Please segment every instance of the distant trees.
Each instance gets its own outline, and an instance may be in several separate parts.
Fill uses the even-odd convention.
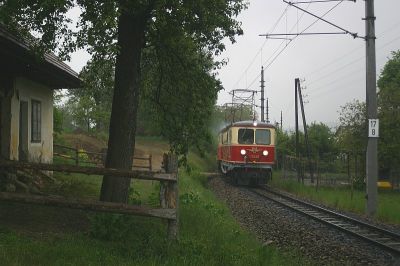
[[[337,154],[338,150],[335,141],[335,132],[326,125],[322,123],[313,122],[308,129],[308,133],[311,150],[315,158],[321,158],[325,154]]]
[[[83,81],[83,88],[71,90],[68,91],[68,100],[65,104],[65,106],[72,116],[74,123],[78,126],[89,132],[93,130],[100,132],[108,132],[113,93],[114,73],[114,63],[112,58],[108,59],[104,58],[94,58],[87,63],[80,73],[80,77]]]
[[[379,166],[380,176],[393,176],[394,173],[400,173],[400,114],[400,51],[392,52],[392,56],[385,65],[377,82],[379,87],[378,98],[378,117],[380,121],[380,133],[378,145]],[[364,102],[354,101],[342,107],[340,114],[340,126],[338,130],[337,138],[338,144],[340,149],[364,153],[366,149],[367,133],[367,124],[366,107]]]
[[[328,154],[334,156],[338,154],[338,148],[336,144],[336,139],[335,132],[325,124],[313,122],[312,124],[308,126],[309,143],[310,147],[311,155],[313,159],[318,159],[322,158]],[[289,132],[281,131],[279,128],[277,131],[277,151],[279,158],[283,155],[288,155],[295,156],[296,152],[296,136],[295,132]],[[300,154],[304,157],[306,156],[306,150],[304,138],[304,133],[300,131],[299,134],[299,150]]]
[[[400,50],[392,53],[392,57],[385,65],[378,80],[379,93],[378,94],[378,116],[380,120],[379,153],[379,164],[381,172],[385,175],[392,176],[395,174],[400,174],[400,96]]]
[[[356,152],[365,152],[366,148],[366,143],[367,139],[366,132],[367,134],[366,113],[366,108],[365,103],[355,100],[355,101],[348,103],[341,107],[339,119],[340,124],[337,131],[337,140],[338,148],[341,150]]]

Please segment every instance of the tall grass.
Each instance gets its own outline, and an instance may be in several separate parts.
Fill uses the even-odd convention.
[[[63,231],[57,232],[23,233],[0,227],[0,265],[305,265],[310,263],[292,253],[281,253],[272,246],[263,246],[256,240],[254,236],[245,231],[237,224],[224,204],[216,200],[212,192],[204,186],[208,179],[203,175],[199,174],[203,164],[197,164],[196,160],[201,160],[196,156],[191,173],[181,171],[179,184],[180,196],[179,220],[180,224],[179,241],[171,242],[167,240],[166,231],[166,222],[155,218],[135,217],[124,215],[117,215],[88,213],[90,227],[84,232],[67,233]],[[64,185],[63,191],[67,194],[75,190],[77,197],[92,193],[98,188],[101,181],[100,177],[74,176],[63,176]],[[138,192],[131,192],[139,204],[144,202],[152,204],[157,204],[157,182],[151,183],[139,183],[134,183],[134,189]],[[43,219],[46,219],[46,213],[43,213]],[[60,209],[61,216],[64,210]],[[75,217],[66,217],[67,220]]]
[[[277,175],[277,177],[273,179],[271,184],[276,187],[305,198],[313,200],[338,209],[354,212],[362,215],[365,213],[366,203],[366,191],[354,190],[352,198],[350,188],[346,187],[319,187],[318,192],[314,186],[306,186],[294,180],[282,179]],[[400,194],[398,191],[384,190],[378,190],[378,210],[376,216],[377,221],[395,224],[400,224]]]

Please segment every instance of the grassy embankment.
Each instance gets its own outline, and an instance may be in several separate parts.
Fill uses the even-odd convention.
[[[163,265],[303,265],[308,263],[292,254],[279,252],[272,246],[262,246],[253,236],[242,230],[234,220],[226,206],[215,199],[214,195],[205,187],[206,177],[199,174],[199,170],[204,170],[210,163],[192,155],[190,159],[193,164],[193,170],[189,173],[182,170],[180,174],[180,241],[171,243],[166,240],[166,222],[153,218],[98,214],[80,212],[76,215],[61,209],[29,206],[29,213],[34,215],[25,219],[33,219],[25,223],[26,228],[17,228],[0,223],[0,260],[2,265]],[[59,183],[49,188],[50,191],[69,196],[98,198],[101,177],[80,175],[58,175]],[[158,200],[157,190],[158,186],[157,182],[135,181],[131,193],[131,201],[138,203],[155,204]],[[85,228],[81,230],[62,230],[43,221],[52,220],[54,215],[59,216],[58,222],[63,221],[74,224],[72,220],[79,219],[76,223]],[[5,207],[14,210],[24,206],[1,203],[0,208]],[[37,225],[44,223],[47,231]],[[22,217],[15,217],[17,224]]]
[[[332,207],[336,208],[361,214],[365,214],[365,203],[366,205],[365,194],[366,194],[364,190],[354,190],[353,197],[351,197],[351,192],[350,188],[340,187],[319,187],[318,192],[314,186],[305,186],[292,179],[290,180],[286,179],[282,179],[280,173],[277,173],[271,183],[275,187],[282,189],[296,195],[319,202]],[[396,224],[400,224],[400,194],[398,191],[384,190],[379,190],[378,199],[378,213],[377,211],[376,219],[382,222]]]

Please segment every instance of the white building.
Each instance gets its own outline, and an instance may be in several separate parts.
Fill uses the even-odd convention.
[[[40,58],[32,52],[26,42],[14,36],[0,24],[0,153],[2,158],[14,160],[50,163],[53,157],[53,90],[64,88],[77,88],[81,86],[81,82],[76,72],[56,58],[54,54],[46,54],[44,59]]]

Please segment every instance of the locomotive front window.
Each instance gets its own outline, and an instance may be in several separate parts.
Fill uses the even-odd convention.
[[[253,144],[254,142],[254,131],[253,129],[249,129],[243,128],[238,130],[238,143],[241,144]]]
[[[255,137],[256,143],[257,144],[269,145],[271,142],[271,135],[270,130],[266,129],[256,129]]]

